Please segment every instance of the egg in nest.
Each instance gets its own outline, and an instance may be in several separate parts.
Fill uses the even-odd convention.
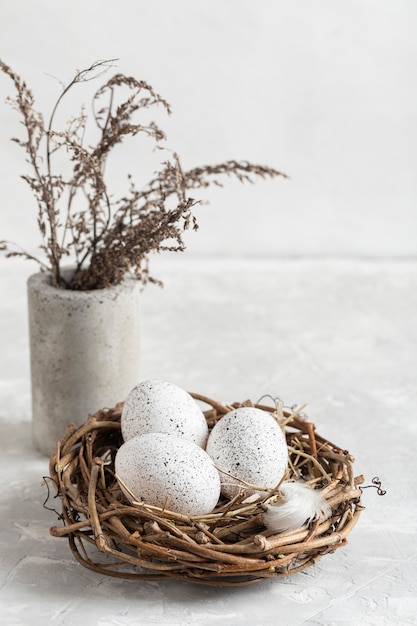
[[[207,440],[208,428],[204,415],[197,403],[188,392],[174,384],[163,380],[154,379],[141,382],[132,389],[124,404],[121,417],[121,428],[123,439],[127,441],[137,435],[153,432],[162,432],[177,435],[185,438],[204,448]]]
[[[120,446],[116,454],[115,461],[115,470],[122,490],[128,499],[132,500],[132,493],[136,500],[189,516],[204,515],[210,513],[215,507],[220,496],[220,478],[209,455],[200,447],[190,441],[172,434],[155,432],[133,437]]]
[[[283,477],[288,463],[288,450],[285,436],[280,426],[270,413],[254,407],[242,407],[228,413],[219,420],[212,430],[208,439],[206,450],[220,474],[222,494],[231,499],[241,491],[248,495],[260,491],[259,486],[270,490],[277,486]],[[255,485],[258,489],[246,485]]]

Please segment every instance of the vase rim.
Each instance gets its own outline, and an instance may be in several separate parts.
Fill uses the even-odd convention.
[[[127,275],[121,283],[104,288],[89,290],[77,290],[67,289],[60,287],[56,287],[52,285],[51,272],[45,271],[40,271],[28,277],[27,283],[29,287],[35,290],[51,294],[53,293],[57,296],[67,299],[71,299],[75,300],[80,299],[100,297],[101,298],[123,292],[132,290],[141,286],[140,281],[132,276]],[[75,269],[71,266],[62,267],[61,273],[68,276]]]

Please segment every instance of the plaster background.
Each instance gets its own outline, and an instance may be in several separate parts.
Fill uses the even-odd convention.
[[[244,186],[231,182],[223,189],[206,192],[210,205],[197,208],[200,231],[187,237],[188,254],[215,257],[277,257],[290,256],[395,257],[416,256],[416,200],[417,86],[416,71],[417,53],[417,4],[412,0],[292,0],[225,0],[119,0],[116,4],[107,0],[3,0],[0,9],[0,57],[25,79],[34,92],[38,106],[46,115],[60,90],[56,77],[65,82],[96,59],[119,58],[116,70],[147,80],[173,105],[173,116],[163,122],[169,146],[179,152],[185,168],[235,158],[271,165],[287,173],[292,178]],[[37,240],[36,210],[30,192],[18,178],[24,171],[23,152],[8,139],[20,132],[18,116],[3,100],[14,92],[9,78],[0,75],[1,237],[14,240],[34,251]],[[130,172],[139,181],[152,171],[148,152],[133,141],[117,154],[114,170],[109,170],[109,181],[116,191],[124,182],[124,174]],[[68,104],[73,115],[101,81],[80,86]]]

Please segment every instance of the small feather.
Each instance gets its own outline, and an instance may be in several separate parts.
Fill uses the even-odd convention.
[[[269,531],[278,532],[282,532],[299,528],[306,523],[322,516],[326,517],[330,514],[331,510],[324,497],[316,490],[312,489],[307,485],[301,482],[284,481],[279,488],[284,500],[276,504],[268,506],[264,518],[265,524]]]

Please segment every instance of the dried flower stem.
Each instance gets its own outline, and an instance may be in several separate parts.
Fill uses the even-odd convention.
[[[154,252],[184,250],[183,232],[191,227],[196,230],[198,226],[192,211],[197,202],[191,194],[195,190],[214,185],[221,186],[224,178],[233,176],[241,182],[254,182],[254,178],[285,177],[283,173],[269,167],[231,160],[217,165],[207,165],[184,171],[179,156],[164,146],[165,132],[154,122],[143,124],[134,120],[143,110],[159,105],[170,115],[170,106],[147,82],[117,73],[98,89],[93,98],[93,120],[99,136],[94,146],[84,146],[84,139],[88,121],[83,109],[77,117],[69,120],[62,131],[55,128],[56,114],[66,96],[76,85],[96,78],[113,65],[113,60],[96,62],[86,69],[78,72],[62,89],[53,107],[46,126],[41,114],[35,110],[33,95],[24,82],[8,65],[0,60],[0,69],[12,79],[17,94],[14,100],[9,100],[22,117],[27,139],[13,139],[26,151],[33,175],[22,175],[35,197],[38,207],[38,224],[42,241],[40,248],[48,261],[35,260],[51,272],[53,286],[84,290],[97,289],[119,284],[128,272],[144,283],[156,281],[148,273],[148,256]],[[127,193],[115,200],[109,189],[105,174],[108,157],[116,146],[137,135],[144,135],[171,156],[143,188],[137,190],[129,174]],[[54,173],[53,157],[59,150],[69,156],[68,172]],[[34,256],[20,250],[11,250],[9,241],[0,241],[0,248],[9,256],[21,256],[34,261]],[[75,273],[65,281],[62,276],[62,262],[75,256]]]

